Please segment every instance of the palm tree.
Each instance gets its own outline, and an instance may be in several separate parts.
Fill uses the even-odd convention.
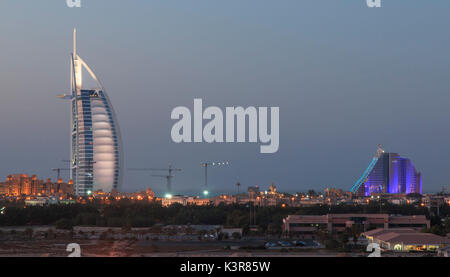
[[[358,240],[362,233],[363,232],[360,224],[354,224],[351,226],[351,230],[353,238],[353,242],[355,245],[358,241]]]
[[[238,189],[238,194],[241,192],[239,190],[241,185],[238,181],[238,183],[236,183],[236,185]]]

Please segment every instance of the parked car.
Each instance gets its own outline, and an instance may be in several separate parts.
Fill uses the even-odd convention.
[[[277,243],[283,247],[292,247],[293,245],[291,242],[287,241],[280,241]]]
[[[295,240],[294,242],[293,240],[293,244],[296,246],[300,246],[302,247],[306,246],[306,243],[300,240]]]
[[[271,242],[267,242],[265,245],[266,248],[271,248],[276,247],[279,245],[277,243]]]

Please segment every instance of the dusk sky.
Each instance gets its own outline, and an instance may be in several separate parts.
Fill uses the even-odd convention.
[[[0,11],[0,179],[12,173],[37,174],[40,178],[57,177],[51,168],[67,166],[61,160],[69,160],[70,102],[55,98],[60,93],[70,93],[69,56],[72,50],[72,29],[78,28],[78,53],[99,76],[116,111],[124,143],[125,167],[165,167],[170,164],[183,169],[173,180],[174,193],[199,193],[204,182],[202,161],[230,161],[232,166],[209,169],[211,192],[236,192],[236,181],[244,187],[257,184],[265,190],[273,181],[281,191],[293,192],[334,187],[348,190],[368,165],[379,144],[383,145],[386,151],[398,153],[412,160],[417,169],[422,172],[424,192],[439,191],[450,183],[450,42],[450,0],[382,0],[383,8],[367,8],[365,0],[169,0],[82,0],[82,8],[68,8],[64,0],[2,0]],[[169,133],[175,121],[170,118],[173,107],[186,106],[193,110],[193,98],[202,98],[204,106],[233,106],[280,107],[280,148],[276,154],[260,154],[259,144],[244,143],[214,144],[174,144]],[[166,181],[144,172],[125,171],[123,190],[134,191],[150,187],[158,193],[164,192]]]

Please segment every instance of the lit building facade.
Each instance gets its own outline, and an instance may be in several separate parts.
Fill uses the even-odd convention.
[[[74,48],[71,60],[71,88],[72,94],[65,98],[71,98],[71,121],[71,176],[75,185],[75,193],[82,196],[91,194],[95,190],[101,190],[105,192],[110,192],[114,189],[121,190],[123,164],[122,145],[120,132],[115,113],[108,97],[103,87],[97,77],[88,65],[77,55],[76,40],[76,29],[74,32]],[[96,83],[96,88],[85,89],[83,86],[83,77],[82,72],[84,68]]]
[[[370,196],[374,194],[397,194],[422,193],[422,178],[421,173],[417,171],[414,165],[410,159],[403,157],[396,153],[387,153],[380,147],[365,172],[350,190],[360,196]]]
[[[66,183],[62,181],[62,179],[57,180],[57,182],[52,182],[50,178],[45,181],[38,179],[36,175],[32,175],[31,177],[26,174],[11,174],[13,175],[8,175],[5,182],[0,183],[0,195],[20,196],[27,195],[37,195],[41,194],[46,195],[69,194],[73,194],[73,183],[71,179]]]

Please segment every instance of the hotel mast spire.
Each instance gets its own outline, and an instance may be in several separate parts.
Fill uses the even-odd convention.
[[[74,28],[73,35],[73,51],[74,59],[77,59],[77,53],[76,49],[77,47],[77,43],[76,28]]]
[[[82,71],[83,63],[82,61],[77,54],[77,33],[76,28],[74,28],[73,35],[73,65],[74,75],[73,73],[75,80],[74,79],[75,88],[74,86],[75,94],[79,93],[77,92],[82,89]]]

